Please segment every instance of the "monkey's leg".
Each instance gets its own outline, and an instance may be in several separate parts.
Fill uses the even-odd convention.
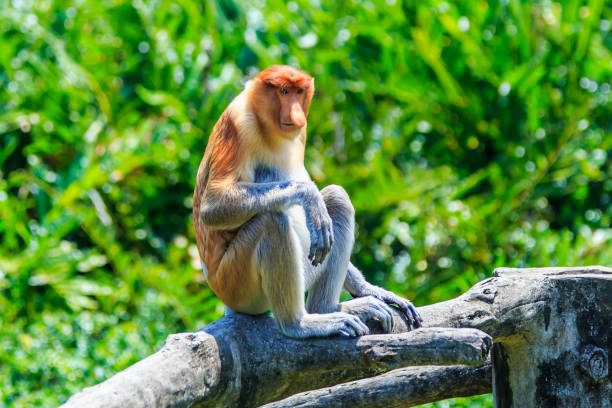
[[[327,313],[339,311],[357,316],[364,322],[369,319],[375,319],[380,320],[385,330],[390,332],[393,319],[392,312],[389,306],[384,302],[373,297],[364,297],[339,304],[339,298],[345,280],[354,241],[354,210],[349,197],[342,187],[334,185],[330,185],[321,190],[328,213],[331,217],[334,234],[334,241],[331,249],[325,260],[320,266],[314,267],[305,260],[304,265],[306,272],[314,275],[314,281],[309,290],[308,300],[306,308],[310,313]]]
[[[413,304],[408,300],[391,292],[367,282],[360,271],[349,260],[354,240],[354,210],[348,195],[341,186],[330,185],[321,190],[325,205],[332,220],[334,235],[334,242],[328,256],[320,266],[313,268],[307,262],[304,268],[311,268],[309,272],[315,275],[315,280],[309,292],[307,310],[311,312],[323,312],[340,310],[358,316],[364,321],[371,318],[381,320],[384,329],[390,332],[393,319],[391,310],[388,304],[396,304],[415,328],[420,327],[422,320]],[[342,286],[356,299],[343,302],[338,308],[338,301]]]
[[[332,224],[334,240],[330,251],[322,264],[314,267],[306,261],[304,267],[314,283],[309,289],[308,299],[306,308],[309,312],[324,313],[339,311],[339,299],[345,279],[354,241],[354,209],[346,192],[341,186],[331,185],[322,189],[321,193],[329,215],[332,220]]]
[[[283,212],[262,213],[256,217],[265,219],[261,237],[256,245],[253,257],[254,267],[261,279],[261,288],[267,299],[280,330],[287,336],[297,338],[329,336],[335,334],[343,334],[351,336],[363,335],[369,331],[363,322],[354,316],[341,312],[322,314],[307,314],[304,305],[304,273],[302,261],[305,257],[302,245],[298,234],[292,226],[288,215]]]

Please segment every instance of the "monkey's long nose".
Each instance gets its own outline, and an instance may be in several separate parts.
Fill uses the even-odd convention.
[[[294,126],[302,128],[306,123],[306,120],[303,109],[299,103],[294,103],[291,108],[290,115],[291,122],[292,122]]]

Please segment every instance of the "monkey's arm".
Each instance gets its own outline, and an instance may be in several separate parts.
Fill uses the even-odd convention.
[[[382,288],[371,284],[367,282],[360,271],[350,262],[344,284],[344,289],[350,293],[355,298],[359,297],[370,296],[383,301],[389,304],[396,304],[399,308],[406,316],[415,329],[420,327],[422,322],[421,317],[412,303],[406,299]]]
[[[311,242],[309,257],[314,266],[321,263],[325,258],[330,249],[333,242],[333,235],[332,222],[327,210],[320,192],[314,183],[308,182],[282,181],[284,182],[250,183],[236,183],[220,191],[206,189],[199,210],[200,218],[204,224],[211,228],[218,229],[233,229],[238,228],[254,216],[262,212],[282,211],[293,205],[301,205],[304,209]]]

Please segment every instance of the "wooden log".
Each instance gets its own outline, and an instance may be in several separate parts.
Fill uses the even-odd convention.
[[[331,387],[304,392],[279,401],[264,405],[262,408],[288,408],[292,407],[307,408],[332,408],[355,407],[384,408],[402,408],[445,399],[453,397],[472,396],[491,392],[491,380],[492,367],[490,362],[480,367],[458,366],[429,366],[409,367],[395,370],[369,378],[349,382]]]
[[[204,331],[170,336],[162,350],[102,383],[73,396],[67,403],[66,407],[85,406],[229,406],[249,407],[280,400],[296,393],[377,375],[385,371],[411,364],[441,364],[448,357],[447,364],[479,364],[477,356],[489,347],[487,338],[478,332],[427,331],[434,327],[475,328],[490,334],[495,342],[492,353],[494,398],[497,407],[612,407],[609,356],[612,351],[612,269],[598,266],[574,268],[496,269],[493,277],[478,283],[463,295],[451,300],[419,308],[426,329],[405,333],[408,328],[402,316],[395,312],[393,335],[367,336],[357,339],[322,339],[301,341],[288,339],[280,334],[269,317],[228,316],[206,327]],[[438,355],[433,347],[436,337],[462,339]],[[422,400],[406,399],[407,403],[431,401],[424,391]],[[377,322],[368,322],[374,330]],[[371,381],[383,381],[383,377]]]
[[[104,382],[72,396],[63,407],[125,407],[180,406],[253,407],[306,390],[324,387],[359,378],[369,377],[393,369],[410,365],[436,364],[445,365],[453,364],[482,365],[486,361],[491,343],[490,337],[479,330],[469,329],[428,328],[398,334],[370,335],[357,338],[330,338],[303,340],[288,339],[278,331],[271,318],[232,314],[206,327],[204,331],[171,335],[161,350]]]

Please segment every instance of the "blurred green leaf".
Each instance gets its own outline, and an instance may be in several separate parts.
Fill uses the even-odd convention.
[[[159,348],[169,333],[197,329],[221,316],[224,308],[203,281],[191,221],[193,184],[210,129],[246,80],[270,64],[295,64],[315,77],[317,88],[310,113],[306,166],[319,186],[334,183],[344,186],[354,202],[358,230],[353,259],[371,281],[409,297],[419,305],[455,297],[499,266],[612,265],[612,176],[611,153],[612,5],[600,0],[553,2],[336,1],[218,0],[203,2],[18,0],[0,6],[0,338],[5,352],[0,359],[0,407],[56,406],[80,388],[97,383]],[[492,406],[491,395],[426,405],[463,407]]]

